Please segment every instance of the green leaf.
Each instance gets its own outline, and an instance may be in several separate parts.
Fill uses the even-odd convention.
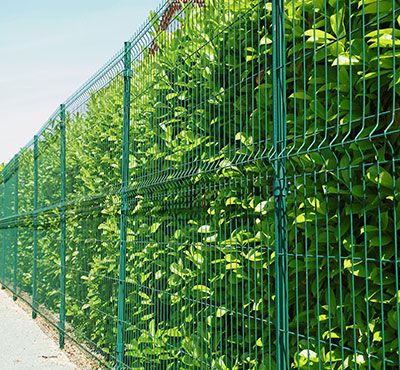
[[[211,229],[210,225],[204,225],[202,226],[198,229],[198,233],[211,233]]]
[[[201,285],[196,285],[194,286],[193,286],[192,290],[195,291],[200,291],[205,292],[209,294],[211,294],[211,290],[207,286]]]
[[[155,222],[157,223],[154,223],[151,225],[149,230],[151,234],[156,232],[160,226],[162,224],[159,222]]]
[[[360,63],[360,59],[357,56],[353,55],[352,55],[351,59],[348,53],[347,53],[339,55],[332,63],[332,66],[342,65],[344,66],[355,65]]]
[[[225,205],[226,203],[226,206],[232,205],[241,204],[241,200],[239,198],[235,197],[231,197],[227,199]]]
[[[226,266],[226,270],[235,270],[241,267],[240,264],[235,262],[236,263],[228,263]]]
[[[272,44],[272,40],[266,36],[264,36],[260,41],[260,45],[267,45]]]
[[[164,333],[166,336],[173,337],[182,337],[183,335],[181,331],[178,328],[174,327],[176,328],[167,329]]]
[[[219,318],[224,316],[228,311],[227,309],[223,307],[219,307],[216,312],[216,317]]]
[[[380,184],[380,185],[389,189],[393,189],[393,179],[391,175],[384,169],[381,166],[379,169],[375,166],[373,166],[367,171],[366,175],[367,179],[376,184]]]
[[[325,42],[330,40],[334,40],[335,38],[334,36],[328,33],[318,29],[311,29],[304,32],[305,37],[306,36],[309,36],[308,42],[325,43]]]
[[[268,201],[263,201],[258,204],[257,204],[255,208],[255,212],[258,213],[266,214],[267,207],[268,203]]]
[[[149,332],[150,336],[154,338],[156,333],[155,326],[155,321],[154,319],[150,321],[149,326]]]
[[[344,23],[344,17],[345,11],[344,13],[344,8],[341,8],[337,11],[330,17],[330,21],[332,30],[337,37],[339,38],[345,36],[346,34]]]

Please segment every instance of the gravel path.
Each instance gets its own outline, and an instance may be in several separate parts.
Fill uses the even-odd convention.
[[[59,370],[70,370],[77,368],[58,347],[57,343],[47,336],[23,309],[13,302],[12,298],[2,290],[0,290],[0,369],[18,369],[22,370],[34,369],[40,370],[44,369]]]

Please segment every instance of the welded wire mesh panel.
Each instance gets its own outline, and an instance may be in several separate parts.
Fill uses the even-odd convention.
[[[4,193],[5,189],[4,182],[4,174],[2,170],[0,177],[0,216],[2,221],[0,225],[0,257],[0,273],[1,281],[3,281],[4,267],[4,262],[5,242],[5,228],[3,223],[4,213]]]
[[[15,284],[16,280],[14,267],[18,257],[18,224],[17,220],[18,206],[18,157],[14,157],[3,170],[3,213],[3,219],[1,224],[2,234],[2,283],[9,288],[14,290],[16,286]]]
[[[12,255],[9,247],[10,227],[9,229],[10,207],[10,186],[9,177],[3,172],[4,179],[3,188],[3,209],[2,232],[2,284],[9,286],[12,281],[11,277],[12,269]]]
[[[72,335],[81,343],[93,349],[97,355],[101,355],[111,363],[114,355],[116,335],[116,312],[118,272],[118,222],[119,218],[116,212],[120,203],[118,197],[108,199],[104,199],[98,203],[82,203],[80,208],[68,209],[67,226],[66,297],[67,333]]]
[[[48,209],[52,209],[59,205],[61,193],[60,177],[60,133],[59,118],[56,116],[50,120],[37,136],[38,154],[38,180],[39,184],[38,189],[38,211],[41,212]]]
[[[222,369],[267,368],[274,363],[274,262],[272,182],[272,168],[268,162],[268,152],[271,148],[271,97],[266,94],[271,78],[267,70],[270,66],[265,46],[268,42],[266,31],[269,26],[265,4],[258,1],[195,1],[191,2],[168,2],[154,22],[152,43],[144,36],[133,49],[132,106],[129,213],[128,228],[126,298],[126,367],[138,369],[153,368],[215,368]]]
[[[18,257],[15,264],[17,281],[17,293],[21,294],[25,293],[31,296],[32,292],[33,240],[33,219],[34,201],[33,197],[34,191],[34,157],[33,142],[20,151],[18,159],[18,220]]]
[[[39,311],[40,311],[51,320],[55,321],[59,310],[60,278],[60,261],[59,256],[60,234],[60,225],[58,212],[54,211],[45,211],[38,216],[38,227],[37,236],[38,240],[37,255],[36,259],[37,267],[36,279],[37,289],[36,299],[34,303],[36,303]],[[51,315],[47,310],[52,311]]]
[[[59,309],[60,275],[60,260],[59,256],[60,242],[60,224],[59,207],[61,191],[60,160],[60,126],[58,114],[55,114],[48,122],[37,136],[37,194],[37,202],[35,210],[36,214],[37,240],[36,267],[36,274],[35,278],[36,290],[35,300],[33,303],[38,309],[42,313],[54,322],[56,320]]]
[[[399,235],[398,181],[398,161],[400,157],[398,114],[398,87],[399,1],[377,1],[290,1],[286,4],[287,46],[287,167],[288,193],[287,213],[288,219],[289,280],[290,360],[296,368],[322,367],[326,368],[397,369],[400,363],[399,279],[398,239]]]
[[[90,81],[84,91],[79,92],[66,103],[66,222],[66,289],[65,293],[66,305],[67,333],[71,335],[110,363],[114,363],[117,322],[117,310],[119,243],[119,219],[121,175],[122,131],[123,101],[122,55],[120,52],[103,70],[100,75]]]
[[[92,82],[92,86],[83,94],[76,97],[66,105],[67,167],[67,183],[66,196],[69,203],[92,197],[96,197],[115,192],[119,190],[121,171],[122,126],[123,104],[123,84],[121,76],[122,64],[120,56],[104,73],[100,78]]]

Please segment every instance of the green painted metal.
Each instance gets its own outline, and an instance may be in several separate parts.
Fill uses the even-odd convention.
[[[19,223],[17,218],[19,211],[19,190],[18,186],[19,180],[19,169],[18,162],[19,158],[17,154],[14,158],[15,164],[14,175],[14,216],[15,218],[13,222],[14,233],[13,238],[14,249],[13,254],[13,300],[15,301],[17,298],[18,280],[18,276],[17,274],[18,270],[17,265],[18,267],[18,233]]]
[[[274,0],[272,3],[272,58],[273,114],[273,136],[274,152],[273,156],[274,168],[273,189],[274,193],[275,213],[275,223],[276,283],[276,350],[276,365],[278,369],[290,369],[289,351],[288,275],[287,216],[287,208],[286,203],[287,191],[286,168],[286,108],[285,104],[286,98],[286,85],[285,66],[286,62],[285,27],[285,1],[281,0]]]
[[[2,245],[1,272],[2,279],[1,280],[1,288],[5,290],[5,278],[6,264],[5,259],[7,246],[6,233],[6,228],[3,226],[1,230],[2,235],[1,244]],[[4,171],[3,170],[2,177],[2,218],[6,217],[6,180],[4,175]]]
[[[61,186],[60,220],[61,241],[60,246],[60,313],[59,336],[59,344],[60,348],[64,348],[65,340],[65,328],[66,306],[65,308],[66,300],[66,291],[65,293],[66,285],[66,211],[66,149],[65,110],[65,105],[61,103],[60,108],[60,170],[61,178],[60,182]]]
[[[38,249],[38,190],[39,186],[38,177],[38,169],[39,163],[38,159],[39,155],[38,148],[38,137],[39,136],[35,135],[34,140],[34,191],[33,198],[34,196],[33,207],[33,247],[32,270],[32,317],[34,320],[37,316],[37,271]]]
[[[126,287],[125,283],[126,277],[126,261],[127,223],[127,217],[129,208],[128,199],[129,173],[129,149],[130,121],[131,89],[132,70],[131,53],[131,42],[125,42],[124,49],[124,78],[123,117],[122,150],[121,203],[120,230],[119,268],[118,293],[118,310],[117,333],[116,358],[116,369],[123,369],[125,345],[124,343],[125,335],[125,311]]]
[[[217,369],[221,370],[308,369],[398,369],[400,362],[399,192],[400,132],[399,126],[400,4],[398,0],[286,0],[261,1],[257,0],[169,0],[164,2],[145,24],[115,56],[61,106],[18,157],[18,174],[15,158],[2,170],[0,185],[1,284],[21,297],[33,296],[32,307],[59,328],[61,348],[67,335],[73,337],[111,369]]]

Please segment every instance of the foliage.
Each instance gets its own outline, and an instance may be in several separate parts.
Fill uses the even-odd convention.
[[[209,367],[222,370],[275,369],[275,230],[273,164],[279,153],[273,152],[272,38],[271,3],[256,1],[209,0],[204,7],[187,6],[179,16],[179,25],[152,35],[158,46],[157,53],[141,50],[132,65],[129,202],[126,295],[126,364],[133,368],[200,369]],[[286,1],[287,142],[284,157],[286,162],[288,245],[288,297],[290,360],[294,368],[383,368],[383,358],[390,367],[399,362],[399,313],[398,272],[399,188],[397,161],[399,153],[398,106],[398,46],[400,31],[391,0],[373,1]],[[67,238],[67,317],[76,334],[111,359],[115,350],[118,268],[123,97],[123,79],[118,74],[109,84],[90,96],[84,110],[70,109],[67,113]],[[59,224],[58,209],[45,211],[40,222],[40,301],[53,310],[57,309]],[[44,207],[59,202],[59,131],[51,129],[42,134],[39,200]],[[32,179],[25,183],[26,203],[32,198]],[[27,162],[32,165],[33,155],[27,154]]]

